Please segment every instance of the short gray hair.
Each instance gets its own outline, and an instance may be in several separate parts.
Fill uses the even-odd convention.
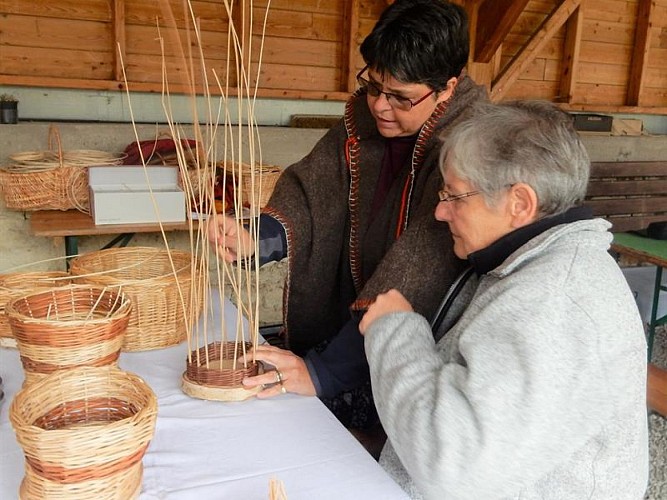
[[[445,138],[440,157],[440,164],[443,175],[448,170],[481,192],[488,205],[493,206],[498,200],[500,195],[508,186],[520,182],[530,185],[537,194],[540,216],[555,215],[582,203],[586,193],[590,169],[589,157],[574,127],[572,117],[551,103],[544,101],[515,101],[498,104],[484,103],[474,106],[470,117],[455,127],[449,136]]]

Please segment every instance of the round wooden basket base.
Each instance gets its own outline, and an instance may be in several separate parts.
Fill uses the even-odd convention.
[[[231,402],[234,401],[242,401],[250,398],[262,390],[261,385],[254,388],[246,388],[242,386],[238,386],[228,387],[199,384],[190,380],[184,372],[182,379],[182,389],[184,393],[192,397],[200,399]]]

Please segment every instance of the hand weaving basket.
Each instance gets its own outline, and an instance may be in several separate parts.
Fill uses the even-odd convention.
[[[202,309],[202,293],[196,293],[195,286],[201,285],[196,276],[196,271],[192,263],[192,253],[173,250],[168,251],[149,247],[126,247],[108,249],[88,253],[75,258],[70,262],[70,272],[75,282],[94,284],[107,287],[120,287],[133,303],[133,307],[123,344],[123,351],[138,351],[162,348],[182,342],[186,337],[188,329],[193,325]]]
[[[5,203],[8,209],[24,211],[47,210],[62,210],[77,209],[86,213],[89,208],[89,193],[87,167],[91,165],[116,165],[122,161],[122,157],[101,151],[85,150],[63,151],[58,129],[53,125],[49,127],[48,150],[18,153],[9,156],[11,163],[0,169],[0,182]]]
[[[131,301],[116,290],[87,285],[70,285],[33,293],[11,300],[6,307],[6,314],[20,353],[25,375],[24,385],[29,385],[56,371],[83,366],[98,366],[115,365],[118,359],[131,308]]]
[[[255,361],[250,361],[245,365],[237,360],[252,348],[252,344],[248,342],[228,342],[213,342],[196,350],[191,351],[186,362],[186,370],[182,378],[182,390],[190,396],[201,399],[225,401],[240,401],[250,398],[262,389],[260,386],[253,388],[247,388],[241,383],[244,378],[257,375],[264,372],[261,364]]]
[[[157,399],[150,387],[139,377],[112,367],[83,367],[57,372],[19,391],[13,400],[9,410],[9,416],[18,441],[24,452],[26,473],[20,488],[19,498],[71,500],[107,499],[124,500],[138,497],[141,488],[143,456],[154,433],[157,411]]]
[[[16,342],[12,334],[8,319],[5,313],[6,304],[12,299],[33,291],[37,291],[54,287],[64,286],[70,284],[69,274],[65,272],[52,271],[54,272],[19,272],[0,275],[0,347],[16,347]]]

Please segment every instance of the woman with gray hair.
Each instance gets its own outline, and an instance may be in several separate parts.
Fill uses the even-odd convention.
[[[595,219],[583,204],[590,162],[568,115],[547,102],[516,102],[499,105],[484,104],[446,139],[440,161],[445,185],[435,212],[436,219],[448,223],[454,239],[454,252],[471,266],[448,291],[432,324],[416,313],[397,289],[379,295],[361,321],[376,407],[389,438],[380,461],[414,497],[445,499],[642,499],[646,488],[648,473],[646,393],[646,342],[636,303],[620,270],[608,252],[612,238],[607,221]]]

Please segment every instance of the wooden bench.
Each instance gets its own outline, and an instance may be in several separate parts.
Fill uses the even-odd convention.
[[[591,173],[585,204],[591,207],[595,215],[606,219],[613,224],[612,232],[625,232],[645,229],[650,222],[667,221],[667,161],[652,161],[630,162],[617,161],[613,162],[592,162]]]

